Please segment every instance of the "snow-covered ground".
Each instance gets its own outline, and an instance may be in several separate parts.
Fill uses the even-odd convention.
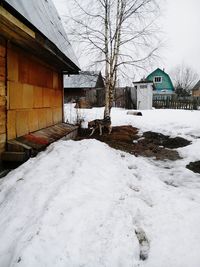
[[[191,161],[200,159],[200,111],[159,110],[143,111],[143,117],[127,115],[125,110],[113,109],[112,114],[113,125],[123,125],[127,124],[139,127],[141,131],[152,130],[175,136],[182,136],[192,141],[191,145],[178,150],[183,159],[173,162],[169,161],[161,162],[149,158],[137,157],[115,150],[96,140],[70,141],[59,141],[49,146],[47,150],[41,153],[13,171],[0,181],[0,266],[43,267],[67,267],[172,267],[200,267],[200,175],[187,170],[184,166]],[[102,117],[103,109],[80,110],[78,115],[85,119],[85,127],[88,120]],[[71,122],[76,118],[72,104],[66,107],[66,120]],[[139,244],[137,231],[147,239]],[[140,253],[149,257],[144,262],[140,258]]]

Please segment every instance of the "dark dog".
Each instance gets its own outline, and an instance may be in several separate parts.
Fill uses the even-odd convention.
[[[90,134],[90,137],[94,133],[96,129],[99,129],[99,134],[102,135],[102,129],[104,128],[108,129],[109,134],[110,134],[112,130],[111,121],[110,116],[109,118],[108,116],[103,119],[97,119],[89,122],[88,124],[88,128],[92,130]]]

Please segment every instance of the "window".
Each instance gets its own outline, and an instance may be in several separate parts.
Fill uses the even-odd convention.
[[[140,89],[146,89],[147,87],[147,85],[140,85]]]
[[[162,83],[162,77],[160,76],[155,76],[154,79],[154,83]]]

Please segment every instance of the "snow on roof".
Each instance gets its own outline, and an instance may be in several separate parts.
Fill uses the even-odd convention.
[[[33,25],[44,35],[52,42],[57,46],[57,48],[75,64],[79,66],[78,60],[75,55],[66,33],[63,27],[61,20],[55,7],[52,0],[4,0],[24,17]]]
[[[199,80],[192,90],[199,90],[200,86],[200,80]]]
[[[88,71],[83,71],[78,75],[71,75],[69,76],[65,75],[64,78],[64,88],[93,88],[97,87],[97,82],[100,75],[101,75],[100,72]]]

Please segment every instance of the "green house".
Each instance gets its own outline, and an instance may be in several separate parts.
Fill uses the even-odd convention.
[[[152,81],[154,84],[154,88],[155,86],[156,93],[165,93],[169,94],[174,93],[174,88],[171,80],[169,76],[165,71],[160,69],[161,68],[157,68],[157,69],[148,75],[146,79],[148,81]]]

